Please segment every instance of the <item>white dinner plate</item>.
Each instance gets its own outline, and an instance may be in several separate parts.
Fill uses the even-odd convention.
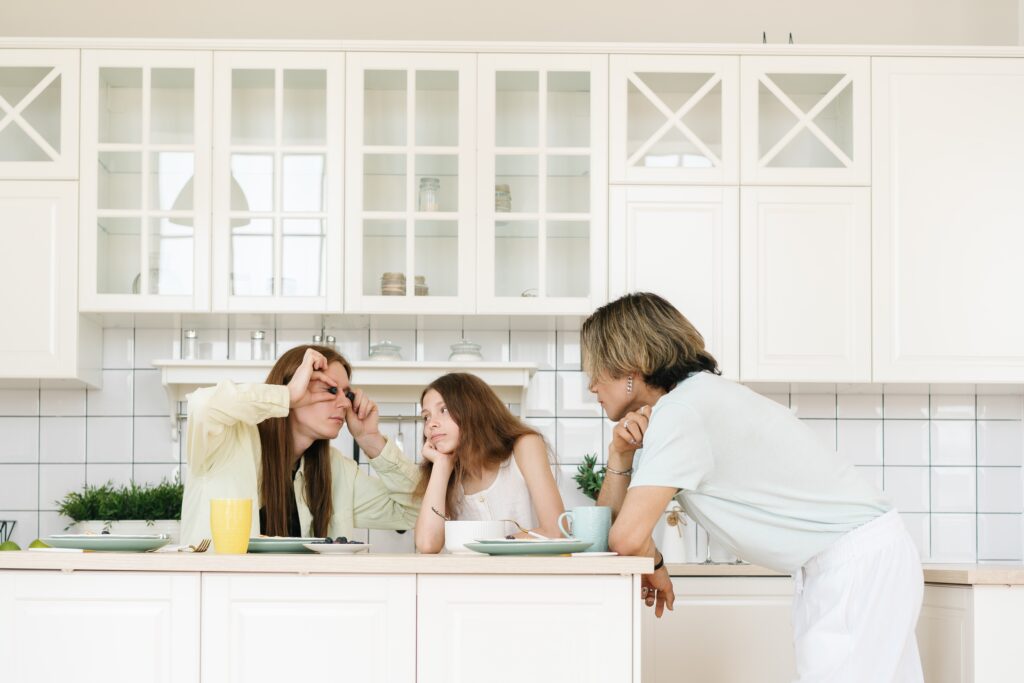
[[[370,548],[370,544],[362,543],[305,543],[304,547],[315,552],[323,554],[355,554]]]

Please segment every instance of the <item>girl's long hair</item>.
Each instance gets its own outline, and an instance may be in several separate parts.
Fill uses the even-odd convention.
[[[439,378],[426,387],[421,395],[420,404],[428,391],[434,390],[438,392],[459,429],[459,441],[454,454],[454,470],[448,484],[446,495],[446,510],[454,519],[459,511],[458,498],[465,475],[478,476],[486,469],[501,465],[511,457],[516,443],[522,436],[540,434],[513,415],[488,384],[474,375],[466,373],[450,373]],[[432,463],[424,459],[420,466],[422,475],[415,495],[421,499],[425,493],[432,469]]]
[[[261,533],[272,536],[290,536],[289,520],[296,511],[296,504],[293,492],[293,465],[295,461],[289,416],[266,419],[258,425],[261,447],[261,474],[259,486],[261,502],[265,509],[265,527]],[[330,442],[326,438],[313,442],[304,454],[305,499],[313,517],[312,528],[314,536],[328,537],[333,510],[331,489]],[[287,385],[300,365],[306,350],[312,348],[324,355],[329,363],[340,362],[351,380],[352,369],[348,361],[333,349],[324,346],[304,345],[289,350],[281,355],[267,376],[266,384]]]

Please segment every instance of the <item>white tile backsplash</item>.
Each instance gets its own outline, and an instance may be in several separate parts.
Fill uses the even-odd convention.
[[[912,466],[925,466],[929,464],[929,423],[924,420],[884,420],[883,425],[883,456],[885,465]]]
[[[860,473],[892,498],[923,558],[933,561],[1020,561],[1024,512],[1024,396],[997,386],[945,385],[843,385],[771,383],[750,387],[794,411],[823,442],[857,465]],[[189,476],[181,443],[172,441],[166,396],[152,360],[178,357],[181,330],[168,328],[109,328],[104,335],[104,385],[102,389],[0,390],[0,518],[20,520],[16,532],[25,544],[38,536],[63,530],[67,522],[49,507],[73,485],[161,481],[178,470],[183,478]],[[212,322],[199,321],[200,358],[229,358],[229,326],[233,324],[231,358],[249,358],[249,329],[266,329],[268,349],[308,342],[322,324],[352,361],[367,359],[369,344],[387,338],[401,345],[404,358],[447,359],[450,344],[464,337],[481,344],[485,358],[538,364],[528,397],[528,422],[544,435],[557,456],[556,479],[567,508],[594,503],[580,494],[571,478],[584,454],[596,452],[603,464],[614,423],[604,418],[580,369],[579,319],[440,316],[291,316],[283,328],[273,329],[273,315],[209,318]],[[422,431],[410,405],[382,406],[382,414],[411,414],[402,431],[407,451],[418,451]],[[373,531],[366,535],[378,552],[412,550],[412,534]],[[349,454],[351,438],[344,430],[336,445]],[[393,439],[397,424],[388,421],[381,429]],[[698,546],[696,525],[688,530]]]
[[[39,437],[40,419],[36,417],[0,417],[0,463],[39,463]],[[3,501],[0,497],[0,507],[4,507]]]
[[[936,512],[975,512],[977,508],[976,494],[977,486],[976,480],[977,474],[977,468],[971,467],[931,467],[931,511]]]
[[[979,514],[977,522],[978,544],[978,559],[985,561],[1007,561],[1018,562],[1022,560],[1022,516],[1018,514]]]
[[[35,510],[0,510],[0,519],[7,520],[15,522],[13,530],[7,529],[11,534],[9,540],[15,541],[23,550],[35,539],[42,536],[38,531],[40,513]]]
[[[837,436],[838,452],[856,465],[874,465],[881,466],[883,462],[883,424],[881,420],[863,420],[841,419],[836,421],[837,427]]]
[[[976,430],[974,421],[958,420],[932,420],[930,424],[930,448],[932,465],[975,465]]]
[[[85,417],[41,417],[39,432],[39,459],[41,463],[85,463],[87,446],[86,439],[87,422]]]
[[[933,513],[931,517],[931,555],[930,560],[936,562],[974,562],[977,558],[977,525],[976,514],[953,514]]]
[[[1024,465],[1024,423],[1017,421],[1003,421],[979,420],[977,424],[977,434],[978,466],[1019,466]]]

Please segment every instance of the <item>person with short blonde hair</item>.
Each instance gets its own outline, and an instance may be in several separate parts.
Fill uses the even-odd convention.
[[[923,577],[917,550],[893,506],[850,463],[822,443],[789,409],[723,377],[695,327],[667,301],[652,293],[632,293],[595,310],[581,328],[582,361],[593,391],[615,425],[608,450],[607,473],[597,504],[612,506],[614,518],[608,545],[620,554],[653,556],[656,571],[643,577],[642,597],[659,617],[675,603],[672,583],[650,535],[667,505],[674,499],[720,544],[742,559],[795,576],[794,635],[799,683],[918,683],[923,680],[914,632],[923,596]]]

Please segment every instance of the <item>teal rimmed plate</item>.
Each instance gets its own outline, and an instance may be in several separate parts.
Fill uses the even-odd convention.
[[[524,539],[492,539],[464,543],[465,547],[474,551],[491,555],[559,555],[580,552],[591,546],[593,542],[573,539],[530,540]]]
[[[171,538],[166,534],[131,535],[123,534],[56,534],[40,539],[45,543],[56,548],[61,548],[108,552],[143,552],[156,549],[168,544]]]
[[[322,538],[310,537],[255,537],[249,539],[248,553],[308,553],[313,552],[303,545],[324,540]]]

